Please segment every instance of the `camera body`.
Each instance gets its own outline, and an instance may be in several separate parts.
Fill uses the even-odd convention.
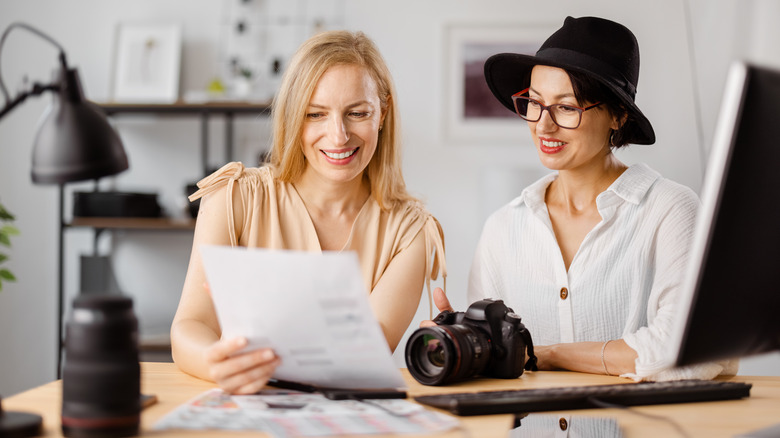
[[[433,321],[438,325],[446,325],[461,324],[481,329],[489,335],[491,352],[490,359],[485,369],[481,374],[489,377],[509,379],[519,377],[523,373],[525,361],[526,345],[523,334],[528,332],[519,316],[514,313],[511,308],[506,307],[502,300],[492,300],[486,299],[474,303],[464,312],[455,312],[445,311],[439,314]]]
[[[518,316],[500,300],[485,299],[474,303],[464,312],[443,311],[433,320],[437,325],[433,327],[423,327],[413,333],[406,346],[406,358],[407,366],[412,376],[421,383],[428,385],[441,385],[466,379],[478,374],[488,377],[509,379],[518,377],[526,370],[535,369],[536,359],[533,353],[533,344],[530,334]],[[526,352],[529,358],[526,364]]]

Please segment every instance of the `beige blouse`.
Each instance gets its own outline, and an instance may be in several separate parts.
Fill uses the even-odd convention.
[[[232,162],[198,182],[199,190],[189,197],[190,202],[217,190],[227,189],[227,207],[229,233],[232,246],[295,250],[322,252],[316,231],[303,201],[292,184],[275,180],[269,167],[245,168],[241,162]],[[420,232],[424,232],[426,253],[426,286],[432,315],[430,282],[437,279],[440,270],[446,287],[446,264],[444,254],[444,236],[440,224],[418,201],[406,202],[388,210],[382,210],[374,198],[370,196],[356,217],[348,239],[342,251],[356,251],[367,291],[372,291],[395,256],[408,247]],[[235,223],[233,206],[243,206],[243,223]],[[233,199],[234,184],[238,184],[239,199]]]

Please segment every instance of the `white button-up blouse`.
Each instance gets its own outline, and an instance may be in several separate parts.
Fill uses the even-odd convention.
[[[738,361],[727,361],[668,370],[669,339],[675,322],[682,280],[692,241],[696,215],[700,202],[692,190],[662,177],[645,164],[630,166],[606,191],[598,195],[596,202],[602,220],[586,235],[567,272],[552,226],[544,199],[546,190],[557,174],[545,176],[525,189],[520,196],[491,215],[486,222],[476,252],[469,277],[468,298],[470,303],[485,298],[501,299],[521,317],[536,345],[617,339],[621,338],[638,353],[635,375],[627,376],[639,380],[666,380],[688,378],[712,378],[719,374],[735,374]]]

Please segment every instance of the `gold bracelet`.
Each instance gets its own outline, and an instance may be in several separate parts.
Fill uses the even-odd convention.
[[[602,346],[601,353],[601,359],[604,370],[605,375],[611,375],[608,370],[607,367],[605,359],[605,350],[608,344],[612,340],[606,340]]]

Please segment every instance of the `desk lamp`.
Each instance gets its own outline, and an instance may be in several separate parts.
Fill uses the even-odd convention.
[[[116,174],[128,168],[128,160],[120,139],[99,108],[85,98],[77,70],[68,67],[64,50],[54,39],[29,25],[17,22],[10,25],[0,37],[0,52],[9,33],[15,29],[24,29],[42,38],[55,46],[59,51],[60,70],[51,84],[34,83],[31,89],[19,92],[15,98],[11,98],[3,82],[0,69],[0,86],[5,102],[0,112],[0,120],[13,109],[31,96],[36,96],[48,91],[53,92],[53,101],[46,109],[39,124],[33,147],[31,177],[35,184],[58,184],[60,195],[59,209],[60,215],[59,258],[63,258],[62,211],[64,183],[93,179]],[[0,436],[26,436],[17,424],[3,421],[11,418],[18,418],[18,413],[0,411]],[[58,298],[57,377],[61,372],[63,293],[60,289]],[[63,273],[60,263],[59,276],[61,286]]]

